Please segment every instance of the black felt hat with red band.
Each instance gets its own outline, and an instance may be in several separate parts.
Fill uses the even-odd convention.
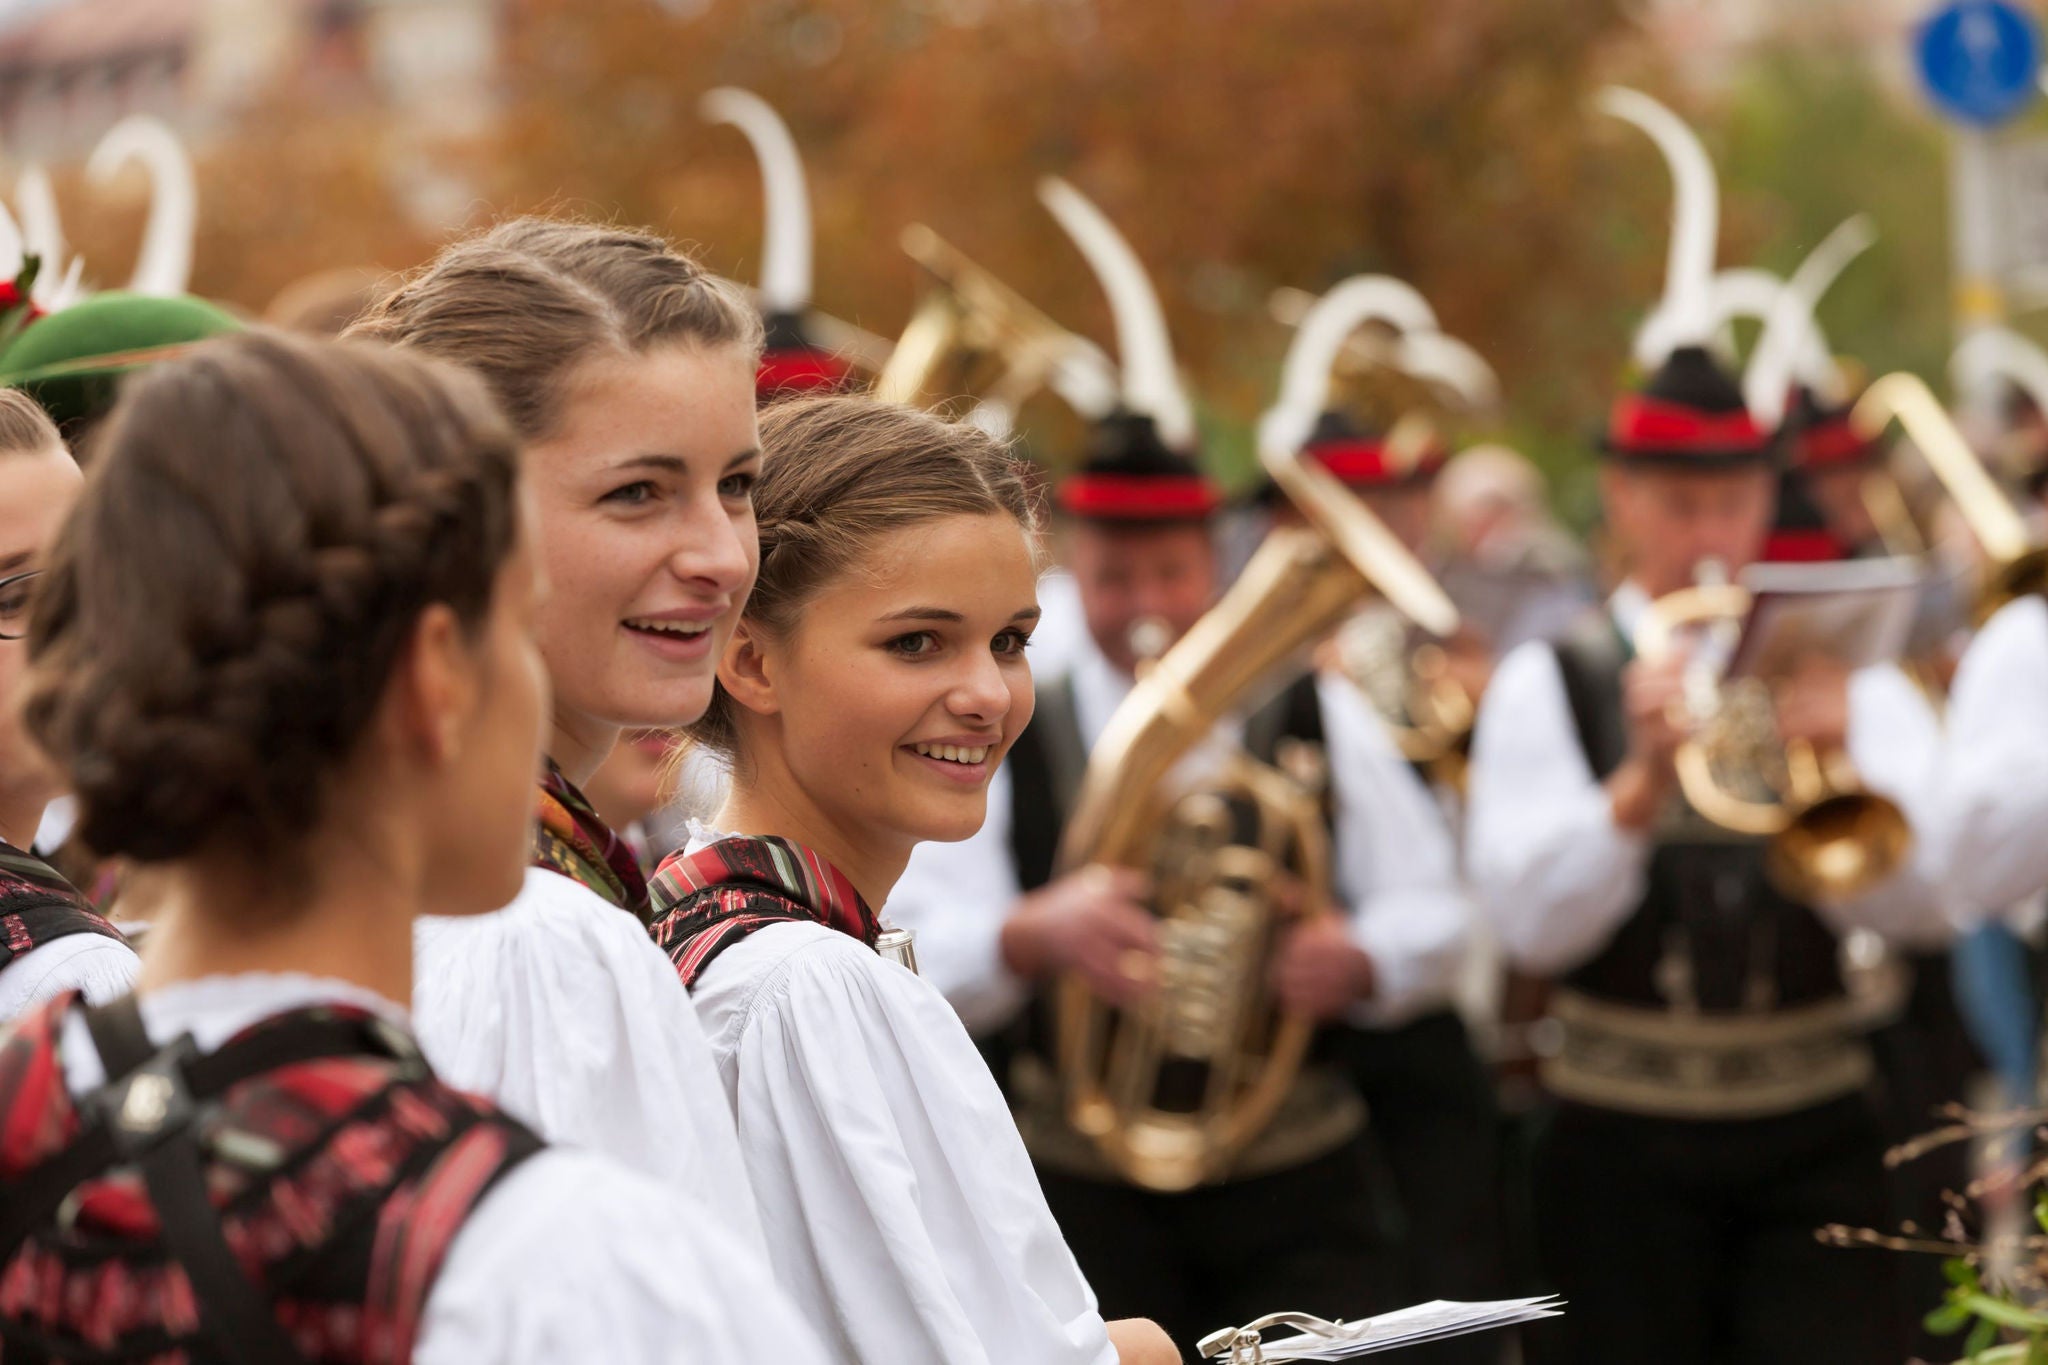
[[[775,313],[765,317],[766,344],[756,377],[757,401],[803,393],[836,392],[847,388],[851,380],[851,369],[847,363],[811,340],[798,313]]]
[[[1432,432],[1413,440],[1405,439],[1399,426],[1393,434],[1383,434],[1364,426],[1344,412],[1333,409],[1321,413],[1302,453],[1319,463],[1346,486],[1359,489],[1391,487],[1427,481],[1441,470],[1449,453]]]
[[[1866,465],[1879,459],[1883,452],[1881,445],[1860,435],[1850,423],[1851,406],[1831,407],[1824,405],[1812,391],[1804,385],[1796,388],[1781,431],[1788,462],[1802,469],[1831,469]]]
[[[1785,563],[1813,563],[1838,561],[1849,557],[1849,548],[1828,526],[1823,514],[1811,496],[1803,471],[1795,466],[1781,470],[1774,521],[1760,557],[1763,561]]]
[[[1161,524],[1206,521],[1222,506],[1222,490],[1189,458],[1164,444],[1151,417],[1126,411],[1112,414],[1094,424],[1088,454],[1082,465],[1058,484],[1055,496],[1060,510],[1073,517],[1092,522]]]
[[[1707,470],[1769,462],[1772,457],[1772,440],[1752,419],[1738,383],[1720,367],[1703,347],[1687,346],[1674,350],[1641,391],[1623,396],[1615,405],[1600,444],[1604,453],[1622,465]]]

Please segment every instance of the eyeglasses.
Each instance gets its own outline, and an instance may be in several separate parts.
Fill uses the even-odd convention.
[[[34,581],[42,575],[40,569],[0,578],[0,640],[18,640],[26,637],[30,626],[35,585]]]

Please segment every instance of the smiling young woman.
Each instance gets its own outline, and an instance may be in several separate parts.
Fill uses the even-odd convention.
[[[651,235],[585,224],[521,218],[455,244],[375,306],[351,331],[460,363],[483,378],[526,442],[539,565],[549,587],[536,632],[554,693],[531,867],[518,898],[499,915],[422,922],[413,1010],[425,1049],[445,1075],[492,1097],[554,1139],[597,1148],[676,1181],[756,1237],[757,1217],[704,1035],[671,969],[645,938],[646,883],[625,841],[602,820],[580,789],[626,730],[676,727],[699,718],[713,695],[715,667],[755,576],[757,550],[751,495],[760,462],[752,380],[762,341],[758,316],[743,294]]]
[[[861,397],[792,400],[762,415],[767,471],[756,496],[763,558],[759,584],[719,667],[717,697],[691,736],[726,758],[735,779],[717,823],[731,834],[699,838],[654,878],[655,934],[695,996],[732,1100],[778,1276],[847,1358],[920,1364],[962,1360],[1039,1365],[1177,1360],[1161,1332],[1140,1320],[1106,1325],[1044,1202],[1011,1117],[984,1063],[940,992],[876,952],[880,908],[919,841],[966,839],[982,824],[990,776],[1031,716],[1033,697],[1025,646],[1038,617],[1036,515],[1015,461],[984,433]]]

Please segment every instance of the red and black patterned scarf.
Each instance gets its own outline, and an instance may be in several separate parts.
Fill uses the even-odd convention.
[[[120,930],[96,912],[90,903],[74,886],[40,858],[0,840],[0,968],[50,941],[87,932],[125,942]]]
[[[771,923],[813,921],[847,934],[873,949],[881,930],[878,919],[845,875],[814,851],[782,838],[770,836],[727,838],[696,852],[674,854],[662,864],[651,884],[652,936],[674,963],[685,986],[692,989],[707,966],[724,949]]]
[[[648,883],[636,857],[626,841],[608,827],[587,799],[550,758],[541,777],[532,858],[533,865],[568,877],[645,922],[648,917]]]

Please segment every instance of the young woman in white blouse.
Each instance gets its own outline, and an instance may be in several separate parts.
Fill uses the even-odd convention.
[[[1141,1319],[1106,1324],[1045,1203],[1003,1097],[939,990],[875,952],[879,911],[918,841],[964,839],[982,823],[989,777],[1032,713],[1032,685],[1024,648],[1038,616],[1036,518],[1016,461],[982,432],[861,397],[823,397],[774,405],[761,418],[767,471],[756,495],[763,569],[754,594],[719,668],[719,695],[692,735],[730,760],[734,783],[716,825],[654,878],[655,935],[690,986],[724,1076],[779,1278],[836,1346],[853,1359],[888,1365],[1105,1365],[1178,1360],[1163,1332]]]
[[[550,590],[537,626],[553,694],[531,867],[517,898],[498,915],[423,921],[413,1007],[422,1044],[442,1074],[495,1100],[554,1140],[590,1147],[672,1180],[757,1237],[752,1200],[703,1034],[673,971],[646,939],[646,883],[627,842],[604,822],[580,790],[627,730],[676,727],[700,717],[711,697],[717,660],[754,578],[756,549],[750,493],[759,468],[753,380],[763,340],[758,315],[743,293],[651,235],[582,223],[518,218],[456,243],[373,307],[350,332],[456,362],[482,377],[524,441],[536,512],[536,550]]]
[[[94,1006],[73,992],[34,1009],[0,1041],[0,1352],[11,1358],[304,1362],[823,1361],[751,1242],[683,1193],[597,1154],[545,1146],[518,1120],[436,1078],[405,1028],[417,917],[489,911],[519,887],[548,688],[533,630],[543,594],[514,435],[472,377],[414,356],[254,333],[215,343],[133,380],[102,437],[96,473],[52,556],[35,609],[25,723],[78,796],[82,837],[135,865],[154,922],[136,995]]]

